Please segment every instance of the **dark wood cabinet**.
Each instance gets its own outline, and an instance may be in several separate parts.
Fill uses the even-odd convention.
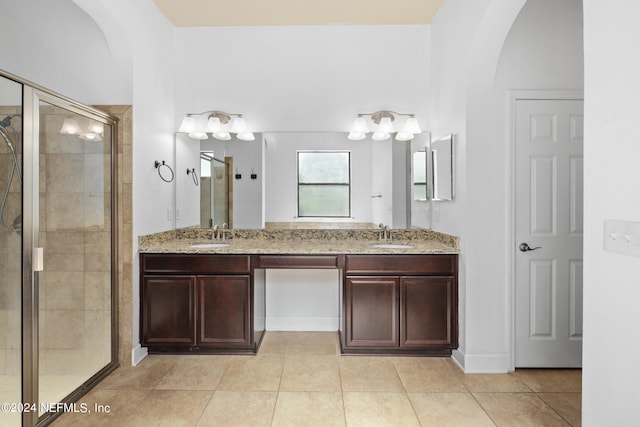
[[[347,256],[345,263],[344,298],[344,317],[341,333],[342,352],[347,353],[449,354],[458,346],[457,323],[457,255],[368,255]]]
[[[233,276],[198,276],[198,310],[197,345],[204,347],[210,346],[217,347],[250,347],[251,320],[250,305],[250,277],[243,275]]]
[[[195,284],[195,276],[175,276],[165,277],[143,277],[142,284],[142,300],[141,311],[143,328],[141,338],[143,345],[164,346],[192,346],[196,344],[195,327],[195,303],[196,299]]]
[[[253,312],[254,304],[265,303],[253,300],[253,285],[249,256],[166,254],[141,254],[141,344],[149,348],[149,352],[192,352],[215,353],[220,352],[243,353],[256,351],[263,331],[257,331],[252,327],[254,319]]]
[[[346,346],[361,347],[397,347],[399,342],[398,313],[398,279],[393,277],[388,278],[374,277],[347,277],[345,284],[345,316],[347,320],[346,337]]]
[[[433,277],[425,276],[400,277],[400,335],[399,346],[409,348],[453,348],[455,336],[454,331],[454,278],[438,276]]]

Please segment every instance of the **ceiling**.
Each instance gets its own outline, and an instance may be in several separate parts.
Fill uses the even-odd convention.
[[[175,27],[238,26],[287,26],[310,25],[392,25],[429,24],[444,0],[274,0],[153,0],[158,7]]]

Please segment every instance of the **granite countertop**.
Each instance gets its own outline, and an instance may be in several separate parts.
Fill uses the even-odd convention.
[[[211,230],[201,229],[181,229],[139,237],[139,253],[181,253],[206,254],[324,254],[459,254],[458,238],[429,230],[392,230],[392,240],[380,241],[378,230],[232,230],[225,241],[211,239]],[[206,244],[224,244],[228,246],[204,247],[194,247],[193,245]],[[386,245],[386,247],[376,247],[376,245]]]

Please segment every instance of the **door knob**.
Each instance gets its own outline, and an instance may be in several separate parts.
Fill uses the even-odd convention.
[[[526,243],[521,243],[519,246],[519,250],[523,252],[531,251],[542,248],[540,247],[536,247],[532,248]]]

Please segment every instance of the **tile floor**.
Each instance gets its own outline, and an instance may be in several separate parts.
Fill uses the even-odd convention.
[[[109,406],[110,413],[73,414],[66,413],[53,423],[54,427],[69,426],[296,426],[564,426],[581,424],[581,370],[519,370],[510,374],[465,374],[448,358],[340,356],[337,334],[321,332],[267,332],[258,356],[150,355],[136,367],[119,368],[80,400],[93,409],[95,404]]]

